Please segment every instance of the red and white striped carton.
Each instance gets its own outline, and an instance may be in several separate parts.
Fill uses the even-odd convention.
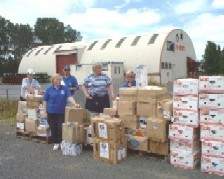
[[[173,109],[185,110],[198,111],[198,97],[196,96],[174,96],[173,99]]]
[[[199,164],[200,160],[200,153],[201,152],[197,151],[193,153],[187,151],[181,150],[172,150],[174,151],[170,151],[170,163],[176,167],[182,168],[185,169],[195,169],[198,164]]]
[[[204,93],[224,93],[224,76],[200,76],[199,79],[199,92]]]
[[[201,109],[200,110],[200,124],[220,124],[224,125],[224,109],[213,109],[203,108]]]
[[[210,124],[203,124],[199,126],[201,127],[200,130],[200,137],[201,141],[208,140],[220,141],[224,141],[224,125]]]
[[[216,141],[204,140],[206,141],[202,141],[202,155],[204,155],[214,157],[224,158],[224,142]]]
[[[198,95],[198,79],[178,79],[174,81],[173,92],[174,95]]]
[[[173,117],[172,122],[176,124],[180,124],[187,125],[194,127],[198,127],[199,125],[199,116],[197,111],[181,110],[174,109],[173,112]]]
[[[191,126],[182,125],[178,124],[170,124],[169,127],[169,139],[174,140],[178,139],[181,140],[188,140],[192,141],[196,139],[199,139],[199,128],[195,128]]]
[[[220,158],[208,156],[202,155],[201,160],[201,171],[204,172],[212,174],[215,174],[220,176],[224,176],[224,158]]]
[[[170,140],[170,150],[172,151],[181,150],[193,153],[197,151],[200,151],[200,141],[198,140],[179,140],[175,139],[177,140]]]
[[[224,94],[199,94],[199,108],[203,108],[216,109],[224,108]]]

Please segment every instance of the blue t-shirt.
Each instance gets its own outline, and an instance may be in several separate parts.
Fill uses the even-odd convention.
[[[135,80],[131,82],[126,81],[122,83],[121,87],[130,87],[136,86],[136,81]],[[130,86],[129,85],[130,82]]]
[[[78,84],[77,79],[73,76],[69,75],[71,76],[65,76],[64,75],[63,80],[66,86],[70,89],[70,88],[74,88],[78,89]],[[75,90],[70,90],[72,96],[73,94],[74,96]]]
[[[59,88],[55,88],[52,84],[51,86],[47,88],[44,97],[44,99],[47,103],[47,112],[49,113],[64,114],[65,112],[65,107],[67,103],[67,98],[71,96],[70,92],[66,86],[60,85]]]

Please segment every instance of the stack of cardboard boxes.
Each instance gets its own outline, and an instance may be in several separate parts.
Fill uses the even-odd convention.
[[[200,116],[201,134],[202,149],[201,166],[201,170],[204,172],[216,174],[224,176],[224,76],[201,76],[199,79],[199,89],[200,93],[199,98]]]
[[[107,162],[111,164],[116,164],[123,160],[127,157],[127,140],[124,134],[124,128],[123,124],[120,119],[116,118],[113,118],[109,116],[101,115],[102,116],[97,116],[92,118],[91,121],[92,130],[93,148],[93,156],[95,160],[99,160]]]
[[[179,79],[174,82],[173,97],[173,118],[172,123],[169,127],[170,149],[170,156],[171,164],[177,167],[188,169],[194,169],[200,160],[200,154],[199,131],[199,126],[198,103],[198,79]]]

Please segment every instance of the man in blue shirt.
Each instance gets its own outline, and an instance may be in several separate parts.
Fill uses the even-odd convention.
[[[135,75],[136,74],[132,71],[127,71],[125,75],[125,81],[122,83],[121,87],[131,87],[136,86]]]
[[[71,75],[70,71],[70,67],[69,65],[65,65],[64,70],[63,68],[64,72],[63,80],[62,84],[67,86],[69,89],[72,96],[75,94],[75,90],[76,92],[79,88],[77,80],[74,76]]]

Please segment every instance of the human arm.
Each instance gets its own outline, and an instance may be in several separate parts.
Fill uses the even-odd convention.
[[[92,98],[88,92],[86,87],[84,86],[86,85],[82,85],[82,90],[86,98],[91,99],[92,99]]]

